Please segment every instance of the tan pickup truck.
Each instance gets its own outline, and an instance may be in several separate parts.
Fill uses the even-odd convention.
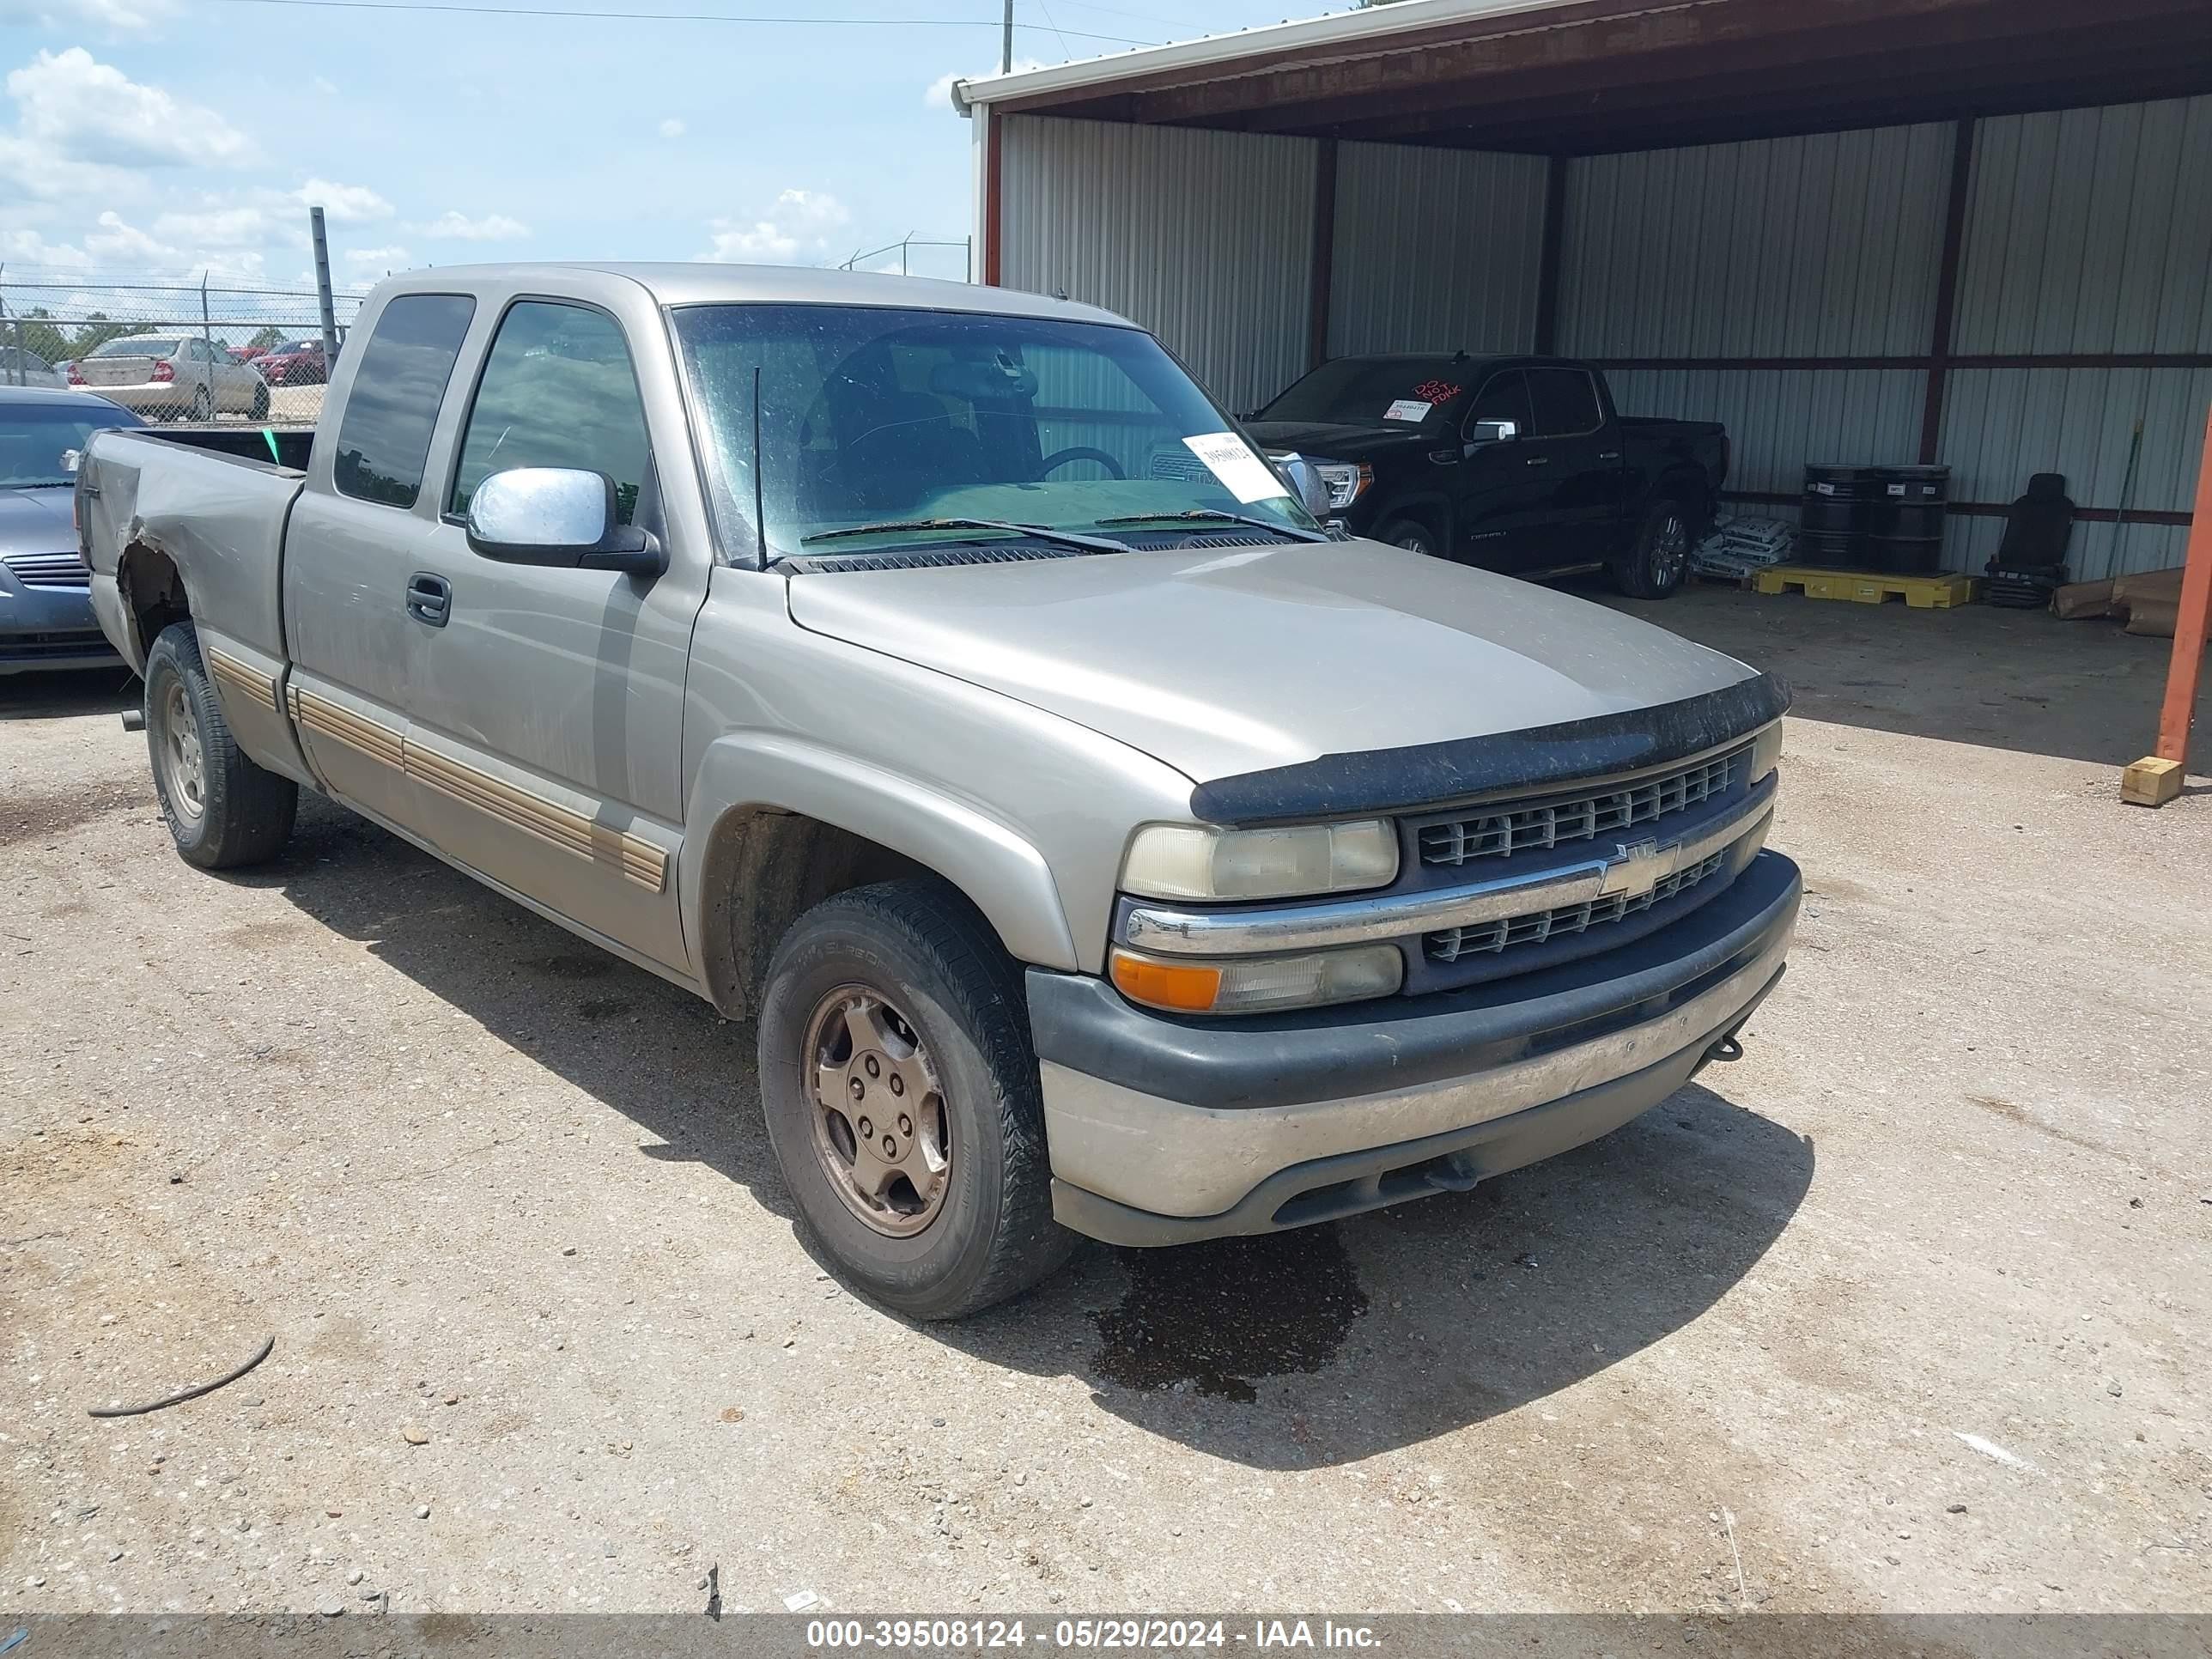
[[[1795,866],[1766,849],[1784,697],[1768,677],[1635,619],[1540,587],[1319,529],[1299,465],[1277,470],[1148,333],[1097,309],[975,287],[783,269],[571,265],[441,269],[386,283],[366,302],[315,434],[102,432],[79,474],[78,521],[102,628],[145,677],[145,728],[164,815],[185,858],[216,868],[281,856],[301,787],[317,789],[616,954],[756,1023],[765,1127],[804,1226],[852,1285],[912,1316],[957,1316],[1019,1291],[1062,1261],[1079,1235],[1142,1246],[1297,1226],[1470,1184],[1610,1131],[1722,1056],[1781,974],[1799,900]],[[733,1133],[755,1110],[732,1091]]]

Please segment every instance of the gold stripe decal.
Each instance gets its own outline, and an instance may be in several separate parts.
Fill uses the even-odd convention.
[[[666,854],[662,848],[641,838],[600,823],[543,797],[522,790],[456,760],[410,743],[405,747],[406,773],[447,794],[568,852],[598,863],[618,866],[624,878],[658,893],[665,888]]]
[[[203,658],[210,674],[218,684],[242,697],[271,711],[279,711],[275,679],[237,658],[212,647],[203,647]]]
[[[382,763],[396,769],[404,769],[404,746],[400,733],[316,694],[292,686],[289,690],[293,716],[301,726],[337,741]]]
[[[623,878],[656,893],[665,890],[667,856],[665,850],[647,840],[599,823],[556,802],[520,788],[457,760],[406,741],[399,732],[295,684],[288,688],[291,714],[298,725],[331,738],[557,848],[593,862],[618,868]]]

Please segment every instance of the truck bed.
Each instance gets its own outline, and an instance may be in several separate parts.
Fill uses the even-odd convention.
[[[162,556],[184,576],[200,618],[217,618],[229,644],[244,647],[272,665],[284,659],[280,580],[283,530],[303,481],[312,432],[270,430],[278,459],[272,461],[262,428],[239,427],[169,431],[114,428],[94,434],[80,468],[77,483],[80,550],[92,574],[93,600],[104,632],[135,669],[142,669],[149,640],[139,637],[124,561],[134,548]]]

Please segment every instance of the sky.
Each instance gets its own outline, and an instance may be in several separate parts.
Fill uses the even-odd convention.
[[[394,0],[375,8],[280,0],[0,0],[0,283],[63,270],[88,282],[155,272],[290,287],[312,283],[307,205],[325,207],[337,282],[368,283],[392,270],[492,259],[632,258],[831,264],[911,235],[958,241],[969,233],[969,128],[946,98],[951,79],[997,67],[999,0],[454,0],[451,3],[622,11],[621,19],[469,14]],[[1281,21],[1286,0],[1018,0],[1017,59],[1047,64]],[[962,276],[963,250],[915,250],[917,274]],[[640,11],[783,18],[755,22],[653,21]],[[1301,0],[1291,15],[1345,9],[1346,0]],[[896,251],[863,264],[896,269]]]

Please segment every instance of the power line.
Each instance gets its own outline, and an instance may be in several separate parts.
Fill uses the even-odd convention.
[[[629,11],[460,3],[456,0],[218,0],[219,3],[283,6],[307,9],[575,18],[625,21],[654,21],[792,26],[997,27],[1000,25],[988,19],[750,15],[713,13]],[[1051,31],[1069,37],[1133,46],[1152,46],[1156,42],[1077,30]],[[1037,25],[1017,24],[1022,27],[1036,29]]]

